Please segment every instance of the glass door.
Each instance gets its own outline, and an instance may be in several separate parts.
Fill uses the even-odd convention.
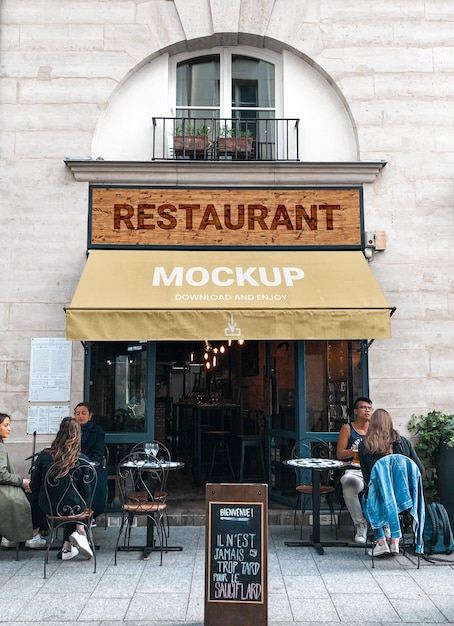
[[[368,395],[367,374],[367,345],[365,341],[321,341],[270,342],[268,350],[267,384],[269,400],[268,420],[269,474],[270,498],[291,504],[295,500],[295,475],[282,464],[283,460],[291,458],[293,445],[301,438],[328,441],[330,454],[335,459],[338,433],[342,425],[349,422],[351,405],[357,396]]]
[[[268,438],[269,462],[269,492],[272,499],[284,502],[294,498],[295,492],[295,484],[294,473],[288,470],[281,462],[291,457],[291,452],[297,438],[300,407],[304,405],[304,400],[298,392],[298,352],[300,348],[298,342],[280,341],[274,341],[267,344],[268,363],[266,380],[268,404],[267,408],[268,422],[267,434]]]

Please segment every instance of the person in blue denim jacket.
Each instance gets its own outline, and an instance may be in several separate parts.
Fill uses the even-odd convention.
[[[400,435],[394,427],[391,415],[384,409],[376,409],[371,416],[368,431],[359,447],[359,456],[361,468],[365,483],[369,484],[373,466],[380,459],[388,455],[402,455],[411,459],[417,466],[422,475],[424,468],[411,443],[408,439]],[[377,542],[374,548],[374,557],[386,554],[398,554],[400,533],[391,531],[390,547],[386,542],[384,529],[380,526],[377,533]]]

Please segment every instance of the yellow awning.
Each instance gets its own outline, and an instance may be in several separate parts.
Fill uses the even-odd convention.
[[[285,339],[369,339],[390,337],[390,307],[361,252],[341,251],[207,251],[91,250],[74,297],[66,311],[67,339],[100,341],[167,340],[217,340],[242,338],[248,340]]]

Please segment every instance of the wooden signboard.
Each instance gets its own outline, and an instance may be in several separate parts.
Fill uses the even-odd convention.
[[[246,484],[206,484],[207,519],[206,540],[206,562],[205,613],[204,626],[243,626],[254,624],[258,626],[266,626],[268,609],[267,568],[268,498],[267,484]]]
[[[90,226],[89,247],[99,247],[119,245],[139,246],[274,246],[307,247],[330,246],[342,247],[361,246],[362,229],[362,191],[361,187],[337,188],[212,189],[186,189],[103,187],[91,186],[90,191]]]

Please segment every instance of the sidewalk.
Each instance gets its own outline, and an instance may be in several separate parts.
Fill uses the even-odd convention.
[[[148,561],[141,560],[138,552],[118,553],[118,566],[114,565],[114,550],[117,528],[95,528],[95,540],[101,546],[97,553],[97,573],[93,575],[93,563],[81,558],[68,562],[57,561],[56,552],[51,552],[47,579],[43,580],[43,552],[21,549],[19,563],[15,559],[15,550],[0,548],[0,581],[2,588],[0,626],[69,626],[79,624],[86,626],[168,626],[181,624],[203,626],[204,603],[205,528],[198,526],[171,527],[170,543],[183,545],[183,551],[164,554],[163,565],[159,567],[159,553],[153,553]],[[300,534],[290,526],[269,526],[268,582],[268,626],[327,626],[356,623],[388,626],[454,623],[454,557],[450,566],[435,566],[422,562],[420,570],[403,556],[375,560],[375,569],[361,547],[328,547],[321,556],[311,547],[286,547],[283,542],[296,540]],[[132,529],[139,544],[145,541],[145,527]]]

